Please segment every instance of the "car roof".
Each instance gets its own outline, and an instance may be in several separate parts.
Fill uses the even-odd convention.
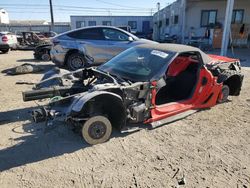
[[[6,31],[1,31],[0,33],[3,34],[7,34],[11,32]]]
[[[143,48],[148,48],[152,49],[168,51],[180,54],[180,53],[191,52],[199,52],[201,55],[204,63],[206,64],[211,62],[212,60],[212,58],[210,57],[198,48],[186,45],[179,44],[165,43],[160,43],[158,44],[143,44],[138,46],[138,47]]]
[[[128,35],[136,39],[138,39],[138,37],[124,30],[117,27],[111,26],[106,26],[101,25],[97,26],[92,26],[84,27],[68,31],[59,35],[56,36],[59,36],[73,32],[80,30],[82,30],[94,28],[108,28],[115,29],[127,34]]]

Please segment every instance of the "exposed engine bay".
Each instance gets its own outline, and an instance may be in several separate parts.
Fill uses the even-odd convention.
[[[25,92],[23,94],[24,101],[39,100],[47,98],[51,98],[47,106],[37,110],[33,111],[32,115],[35,122],[41,122],[43,121],[50,122],[54,120],[69,121],[72,123],[77,124],[94,114],[103,113],[112,113],[112,116],[126,116],[127,122],[116,122],[119,124],[119,128],[123,128],[128,123],[140,123],[147,119],[150,115],[149,111],[150,107],[150,83],[146,82],[138,82],[134,83],[97,70],[93,68],[88,68],[86,69],[82,69],[74,72],[70,72],[61,69],[57,69],[47,72],[44,76],[41,82],[35,85],[34,90]],[[112,111],[112,102],[116,108]]]

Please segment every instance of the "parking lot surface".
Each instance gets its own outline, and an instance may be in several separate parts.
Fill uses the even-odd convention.
[[[42,73],[10,76],[0,72],[0,187],[104,187],[188,187],[250,187],[250,181],[250,67],[246,62],[243,68],[243,72],[245,76],[242,91],[240,97],[231,97],[229,102],[218,105],[210,109],[201,111],[186,118],[163,126],[153,130],[144,130],[130,134],[122,134],[115,132],[109,142],[93,146],[87,145],[79,135],[75,133],[65,124],[59,124],[54,129],[47,132],[44,131],[44,124],[36,124],[32,123],[29,112],[38,105],[33,102],[23,102],[21,92],[32,88],[32,85],[16,85],[17,81],[37,82],[42,78]],[[31,51],[11,51],[7,54],[0,54],[0,71],[25,63],[32,63],[41,66],[47,70],[53,68],[53,64],[49,62],[38,62],[34,60]],[[183,180],[184,185],[177,185]]]

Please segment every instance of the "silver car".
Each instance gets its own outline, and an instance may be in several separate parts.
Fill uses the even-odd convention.
[[[155,44],[156,42],[144,39],[139,38],[130,33],[118,28],[109,26],[96,26],[92,27],[87,27],[67,32],[57,36],[52,39],[52,48],[50,52],[52,61],[59,67],[66,67],[71,70],[75,70],[86,66],[93,65],[97,65],[106,62],[116,55],[125,50],[133,46],[141,44],[150,43]]]

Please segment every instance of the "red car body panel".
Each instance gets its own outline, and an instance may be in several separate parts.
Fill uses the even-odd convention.
[[[168,66],[167,76],[175,76],[177,75],[184,70],[191,64],[193,63],[197,63],[198,62],[187,57],[176,57],[169,67]]]
[[[211,57],[214,61],[211,62],[211,64],[213,64],[215,60],[217,62],[220,61],[222,63],[228,63],[238,61],[240,60],[236,59],[235,59],[223,56],[216,55],[210,54],[208,54],[210,58]]]
[[[152,102],[151,118],[146,121],[145,123],[150,123],[164,119],[181,113],[190,110],[195,110],[203,108],[208,108],[213,106],[216,104],[222,88],[222,84],[218,84],[217,81],[217,77],[214,77],[210,71],[205,68],[201,68],[199,75],[199,77],[195,90],[191,98],[187,100],[180,101],[157,106],[155,102],[156,100],[156,82],[152,82],[152,85],[154,89],[152,89],[152,97],[151,104]],[[207,84],[202,84],[203,80],[207,80],[206,81]]]

